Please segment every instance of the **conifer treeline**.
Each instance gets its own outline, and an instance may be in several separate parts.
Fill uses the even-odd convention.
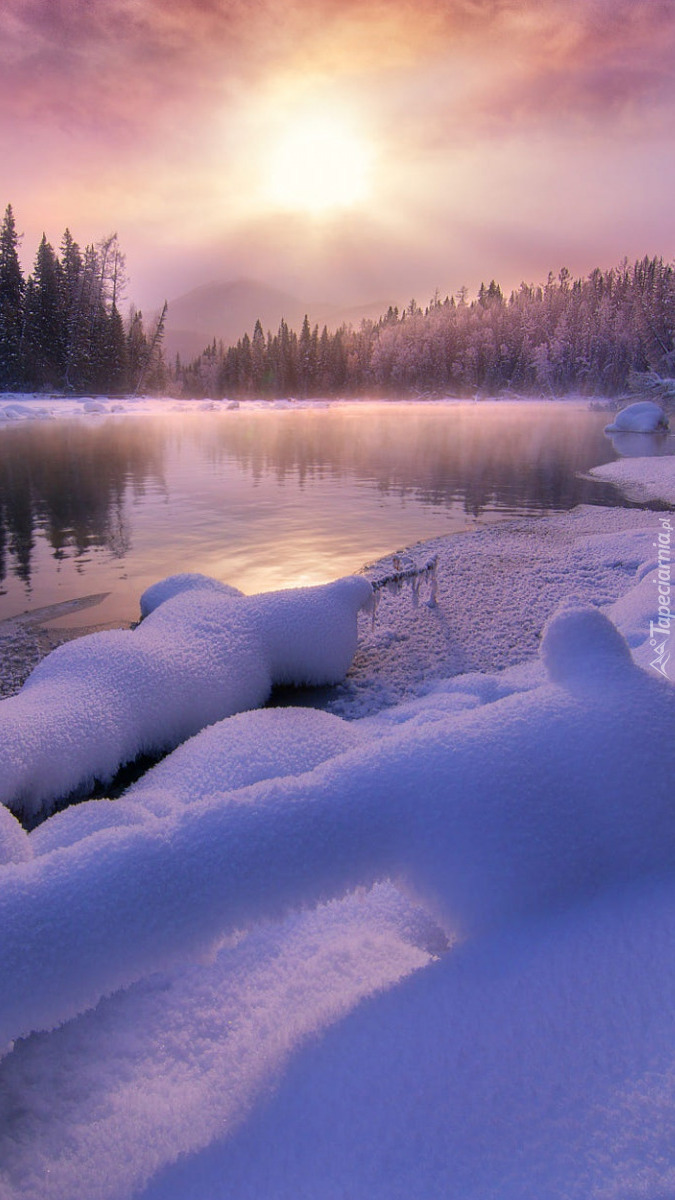
[[[11,205],[7,206],[0,229],[0,391],[57,389],[75,392],[128,392],[163,388],[166,381],[161,355],[161,344],[166,308],[151,335],[145,334],[142,313],[132,308],[126,324],[119,311],[125,283],[125,263],[116,234],[82,250],[66,229],[58,256],[43,234],[32,273],[24,280],[18,253],[19,237]]]
[[[675,267],[659,258],[648,258],[605,271],[596,268],[586,279],[572,279],[566,268],[539,287],[523,284],[506,299],[496,281],[482,287],[471,303],[464,288],[457,297],[435,298],[424,311],[413,300],[403,313],[392,307],[378,322],[364,321],[358,329],[343,327],[334,332],[311,326],[306,317],[299,335],[282,322],[276,335],[265,334],[260,322],[232,348],[213,343],[189,368],[176,363],[175,382],[184,394],[252,396],[448,393],[462,395],[505,391],[559,395],[572,391],[612,396],[626,391],[633,375],[649,372],[670,377],[675,373]]]

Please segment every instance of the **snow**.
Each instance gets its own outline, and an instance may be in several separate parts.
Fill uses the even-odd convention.
[[[675,505],[675,456],[629,458],[591,468],[590,474],[595,477],[617,485],[628,497],[639,501],[652,500],[659,500],[667,504]]]
[[[659,405],[652,401],[639,401],[629,405],[618,413],[614,421],[606,427],[606,432],[624,431],[629,432],[651,433],[668,430],[668,420],[664,411]]]
[[[430,962],[430,952],[418,945],[425,918],[387,884],[365,896],[355,896],[288,919],[282,926],[265,926],[219,949],[209,961],[179,966],[119,993],[55,1032],[22,1040],[0,1064],[0,1192],[5,1200],[72,1200],[76,1195],[98,1200],[135,1194],[157,1170],[180,1154],[193,1154],[241,1123],[259,1094],[279,1076],[296,1046],[351,1010],[362,999]]]
[[[317,1197],[349,1196],[361,1200],[540,1200],[544,1197],[568,1200],[662,1200],[673,1195],[672,1113],[673,1109],[674,885],[647,881],[621,892],[606,892],[582,906],[517,925],[507,934],[464,945],[383,995],[370,1000],[298,1055],[276,1092],[232,1138],[166,1171],[143,1194],[145,1200],[215,1200],[228,1195],[243,1200],[313,1200]]]
[[[24,861],[32,856],[32,849],[28,837],[17,819],[4,807],[0,805],[0,866],[8,863]]]
[[[273,401],[269,399],[233,400],[226,397],[219,400],[186,397],[179,399],[157,396],[68,396],[40,393],[0,393],[0,427],[5,421],[28,420],[51,420],[59,418],[94,418],[103,415],[113,418],[118,415],[137,416],[164,414],[168,411],[185,413],[249,411],[272,411],[322,410],[338,407],[368,406],[369,400],[316,397],[308,398],[294,397]],[[435,398],[424,396],[415,401],[416,405],[447,407],[466,404],[466,397],[447,395]],[[589,402],[583,395],[570,394],[561,403],[586,408],[597,408],[597,402]],[[518,403],[533,404],[532,396],[510,394],[493,399],[512,405]],[[395,405],[399,401],[391,400],[387,402]]]
[[[91,785],[95,779],[108,783],[121,765],[144,753],[156,753],[172,747],[218,719],[265,703],[274,683],[329,684],[343,678],[357,645],[357,612],[371,601],[371,585],[362,577],[346,578],[329,585],[244,597],[228,586],[202,576],[179,576],[160,582],[141,598],[141,611],[147,614],[136,629],[100,632],[63,644],[37,666],[18,695],[0,702],[0,735],[7,761],[0,782],[0,801],[26,817],[34,817],[58,798]]]
[[[459,676],[470,681],[477,677],[481,688],[489,690],[494,671],[534,662],[539,651],[542,629],[548,617],[562,604],[573,602],[609,606],[632,587],[639,564],[652,559],[658,523],[655,513],[581,506],[569,513],[549,516],[544,520],[520,520],[424,544],[409,553],[423,566],[432,554],[438,555],[435,604],[429,608],[430,586],[423,584],[417,596],[411,586],[378,590],[375,623],[369,615],[360,616],[359,647],[347,680],[325,702],[330,711],[349,718],[367,716],[379,708],[395,705],[438,686],[459,688]],[[372,581],[391,572],[392,560],[388,559],[366,570]],[[498,688],[505,686],[501,675]]]
[[[33,420],[50,420],[56,418],[96,418],[102,416],[157,415],[168,411],[193,412],[231,412],[240,409],[252,410],[326,408],[336,402],[322,399],[297,399],[273,402],[268,400],[232,401],[226,398],[221,400],[204,400],[192,398],[173,400],[162,397],[144,396],[126,396],[121,398],[82,396],[72,397],[44,394],[28,394],[0,393],[0,423]]]
[[[72,780],[107,770],[133,747],[183,742],[116,800],[92,800],[69,807],[28,832],[0,805],[0,1195],[3,1200],[223,1200],[399,1200],[539,1200],[541,1196],[586,1200],[661,1199],[675,1190],[673,1147],[675,864],[675,698],[668,660],[651,645],[670,548],[672,513],[579,509],[570,514],[489,529],[409,551],[421,566],[439,554],[435,583],[380,591],[374,620],[367,578],[346,579],[324,588],[246,597],[207,577],[173,576],[145,592],[139,628],[70,642],[42,662],[18,697],[0,703],[5,762],[18,761],[10,802],[29,812]],[[326,684],[341,679],[354,659],[347,681],[315,698],[325,706],[260,708],[274,682]],[[629,463],[634,480],[652,468],[651,459]],[[386,561],[367,571],[372,580],[390,570]]]
[[[207,951],[215,938],[384,879],[398,879],[439,919],[449,937],[475,935],[522,914],[560,905],[608,882],[666,866],[675,853],[675,815],[671,807],[675,754],[675,694],[669,684],[640,670],[632,661],[627,645],[606,617],[593,609],[572,609],[552,619],[541,654],[552,682],[464,712],[386,734],[371,721],[367,738],[353,746],[333,734],[318,755],[337,750],[311,770],[306,729],[296,737],[292,709],[280,717],[293,748],[293,775],[268,778],[240,789],[228,787],[229,722],[221,722],[196,741],[194,774],[190,777],[189,746],[182,747],[175,803],[170,757],[159,767],[157,788],[150,772],[135,796],[113,805],[121,823],[92,833],[88,824],[77,839],[30,862],[32,902],[27,902],[24,877],[7,874],[2,901],[4,1007],[0,1019],[0,1043],[66,1021],[104,996],[175,960]],[[264,740],[268,715],[250,713],[242,742]],[[127,822],[128,804],[142,805],[145,792],[153,801],[147,821]],[[85,820],[88,804],[72,809],[71,830]],[[191,803],[180,802],[187,772]],[[26,996],[31,961],[38,973]],[[199,765],[206,756],[210,769],[200,778]],[[163,792],[163,812],[156,803],[157,790]]]

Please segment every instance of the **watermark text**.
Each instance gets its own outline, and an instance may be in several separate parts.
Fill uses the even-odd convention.
[[[657,539],[654,545],[657,551],[657,568],[654,578],[654,583],[657,588],[658,617],[656,621],[650,621],[650,645],[654,656],[649,665],[664,677],[669,678],[668,666],[671,656],[671,622],[675,622],[675,615],[671,610],[671,542],[673,530],[673,524],[670,517],[659,518],[660,528]]]

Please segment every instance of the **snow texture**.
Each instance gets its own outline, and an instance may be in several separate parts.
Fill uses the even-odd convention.
[[[629,497],[639,501],[652,500],[659,500],[671,505],[675,505],[675,456],[629,458],[591,468],[591,474],[596,477],[615,484]]]
[[[536,661],[545,623],[561,605],[571,603],[609,606],[632,587],[638,565],[653,557],[658,523],[654,513],[583,506],[571,512],[542,519],[518,520],[423,544],[410,552],[421,565],[437,553],[436,601],[430,608],[426,584],[417,596],[410,585],[392,593],[387,588],[376,593],[376,620],[366,613],[359,618],[359,646],[347,679],[323,700],[328,710],[352,720],[419,695],[449,679],[479,672],[484,683],[496,670]],[[392,571],[391,557],[367,569],[373,582]]]
[[[31,902],[26,903],[26,878],[7,869],[2,899],[0,971],[5,982],[0,1043],[57,1024],[85,1010],[102,997],[179,958],[205,951],[217,937],[389,877],[404,882],[452,936],[476,935],[518,915],[560,905],[615,880],[667,867],[675,853],[672,779],[675,772],[675,693],[670,685],[635,666],[626,643],[605,616],[592,609],[571,609],[551,621],[541,652],[552,682],[478,708],[385,735],[371,722],[369,739],[298,775],[308,738],[302,730],[296,745],[295,772],[227,792],[228,721],[207,732],[205,749],[197,743],[197,757],[211,760],[201,788],[197,769],[190,781],[190,805],[180,802],[187,750],[180,756],[177,804],[172,801],[171,759],[161,765],[166,811],[140,822],[128,820],[128,806],[142,804],[143,790],[156,797],[151,774],[134,798],[113,805],[120,823],[72,838],[90,805],[72,809],[70,843],[29,862]],[[248,714],[248,737],[265,737],[267,714]],[[293,739],[294,711],[279,717]],[[222,768],[213,747],[219,734],[225,751]],[[29,987],[30,962],[40,974]]]
[[[600,894],[587,904],[518,924],[503,934],[467,944],[364,1005],[299,1053],[275,1094],[231,1137],[165,1171],[143,1194],[144,1200],[314,1200],[318,1197],[348,1197],[353,1200],[663,1200],[675,1194],[672,1127],[674,1096],[673,1040],[675,887],[671,881],[648,881]]]
[[[663,409],[653,401],[639,401],[629,405],[618,413],[614,421],[606,427],[606,432],[630,432],[651,433],[668,430],[668,419]]]
[[[52,816],[29,834],[0,806],[0,1195],[3,1200],[223,1200],[411,1200],[663,1199],[675,1192],[674,1107],[675,917],[675,689],[648,663],[661,514],[578,512],[449,541],[440,557],[436,607],[408,589],[382,597],[362,663],[355,663],[357,721],[303,707],[241,711],[209,722],[115,801],[92,799]],[[176,577],[145,594],[138,679],[168,642],[193,669],[188,684],[156,683],[157,726],[173,720],[183,697],[202,712],[213,692],[238,698],[242,679],[339,679],[354,652],[356,615],[371,593],[366,580],[246,599],[223,586]],[[84,709],[75,661],[24,730],[27,763],[36,752],[45,777],[79,747]],[[447,650],[436,654],[437,673],[453,658],[454,678],[428,678],[424,666],[439,644],[438,621],[445,622]],[[58,753],[34,735],[51,710]],[[107,640],[100,658],[86,652],[81,663],[112,665]],[[553,604],[536,657],[537,624]],[[387,678],[375,674],[378,644]]]
[[[347,671],[357,645],[357,612],[371,600],[371,585],[362,577],[347,578],[325,586],[243,597],[232,588],[205,577],[181,575],[154,585],[140,602],[145,618],[135,630],[104,631],[63,644],[37,666],[18,695],[0,702],[0,735],[3,759],[0,780],[0,801],[24,816],[36,815],[55,799],[90,785],[94,779],[110,782],[119,766],[144,753],[155,753],[173,747],[202,728],[226,716],[265,703],[274,684],[326,684],[338,682]]]

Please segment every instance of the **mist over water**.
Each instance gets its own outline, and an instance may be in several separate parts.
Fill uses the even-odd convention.
[[[0,430],[0,619],[23,611],[106,591],[111,596],[91,611],[92,622],[135,620],[140,592],[159,577],[179,571],[203,571],[250,592],[323,582],[357,570],[367,561],[427,538],[517,516],[571,508],[578,503],[618,503],[614,488],[580,477],[579,472],[617,456],[603,429],[608,416],[572,404],[486,403],[449,405],[359,404],[322,409],[198,412],[25,423]],[[81,624],[81,616],[60,621]]]

